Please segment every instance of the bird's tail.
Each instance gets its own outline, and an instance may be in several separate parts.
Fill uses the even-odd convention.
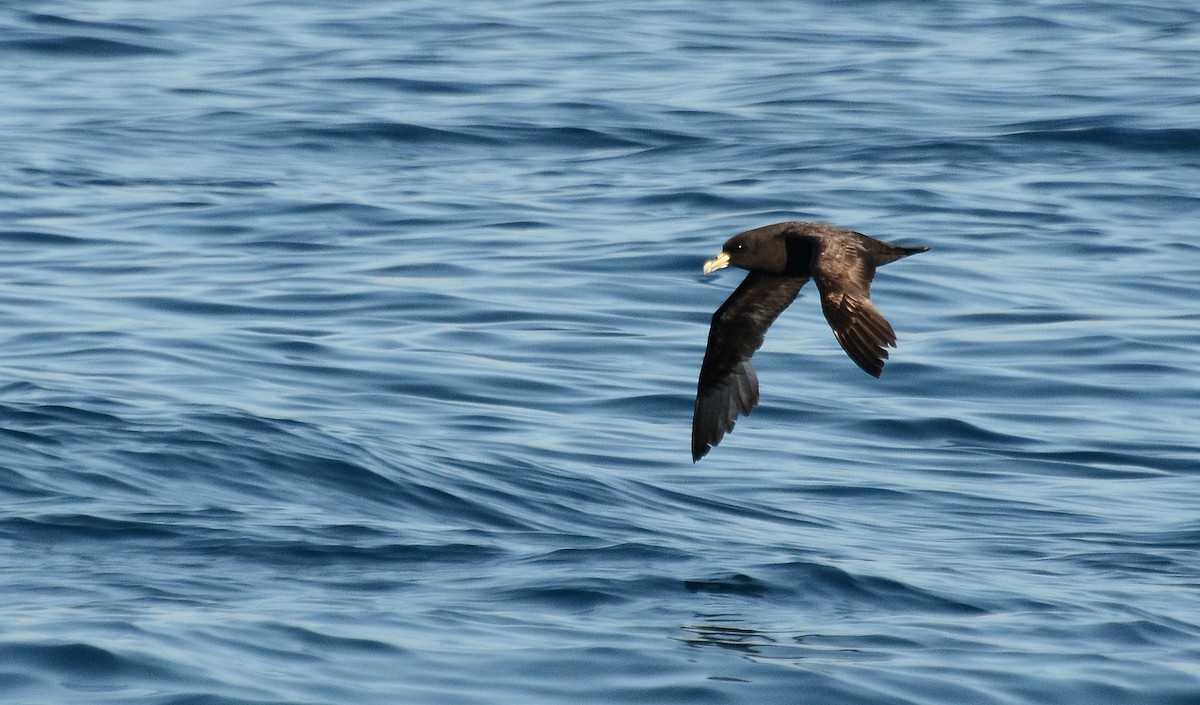
[[[927,246],[902,246],[876,240],[872,244],[871,249],[877,266],[881,266],[914,254],[928,251],[931,248]]]

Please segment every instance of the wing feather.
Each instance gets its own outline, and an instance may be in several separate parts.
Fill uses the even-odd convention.
[[[859,243],[840,239],[827,239],[820,242],[814,253],[812,267],[814,281],[819,289],[823,313],[841,347],[860,368],[876,377],[881,375],[888,354],[887,347],[896,347],[896,337],[893,329],[870,299],[869,294],[876,267],[873,255]]]
[[[767,330],[777,317],[796,297],[808,278],[751,271],[713,316],[706,351],[699,376],[692,428],[692,460],[697,461],[718,444],[726,433],[732,430],[739,414],[747,415],[759,401],[758,379],[749,359],[762,344]]]

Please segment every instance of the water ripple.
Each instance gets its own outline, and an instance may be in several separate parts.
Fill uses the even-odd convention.
[[[1034,0],[954,6],[897,2],[584,6],[556,1],[388,6],[302,1],[209,11],[188,3],[157,4],[153,17],[122,3],[8,14],[0,33],[4,85],[0,305],[0,590],[0,689],[20,702],[177,703],[789,702],[834,703],[1191,703],[1200,689],[1196,499],[1200,324],[1195,229],[1198,136],[1193,81],[1200,13],[1191,8],[1095,2],[1086,9]],[[850,365],[825,323],[814,284],[778,319],[756,357],[763,401],[703,463],[691,464],[687,434],[709,317],[741,280],[737,271],[703,277],[700,266],[737,230],[788,218],[826,220],[932,251],[880,270],[871,292],[900,341],[878,381]]]

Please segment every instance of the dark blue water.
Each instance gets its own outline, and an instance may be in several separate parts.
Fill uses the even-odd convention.
[[[0,15],[0,701],[31,704],[660,703],[1199,703],[1200,690],[1200,12],[1192,2],[560,2],[46,2],[9,3]],[[825,221],[933,251],[881,269],[872,293],[901,338],[882,380],[863,375],[836,346],[811,288],[777,322],[758,356],[763,404],[699,465],[689,459],[691,407],[710,315],[741,279],[736,270],[704,278],[699,268],[733,232],[793,217]]]

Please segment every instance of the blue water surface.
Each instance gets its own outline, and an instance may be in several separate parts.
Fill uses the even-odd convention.
[[[1200,10],[1193,2],[793,2],[347,1],[169,2],[29,0],[0,11],[0,701],[31,704],[257,705],[646,703],[1129,704],[1200,703]],[[688,426],[710,315],[741,279],[737,269],[704,278],[700,265],[738,230],[792,218],[826,221],[931,251],[881,269],[872,292],[900,341],[881,380],[862,374],[835,344],[811,288],[779,319],[756,358],[763,404],[698,465],[690,461]]]

